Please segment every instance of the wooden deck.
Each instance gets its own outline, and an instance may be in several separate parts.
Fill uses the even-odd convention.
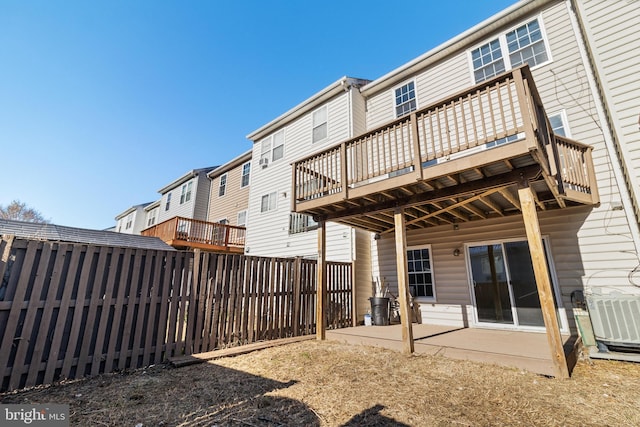
[[[462,328],[421,324],[413,324],[415,354],[427,354],[493,364],[520,369],[547,376],[554,376],[554,367],[546,334],[542,333],[472,328]],[[326,331],[326,339],[358,345],[368,345],[402,351],[403,345],[401,334],[401,325],[391,325],[387,326],[362,326]],[[577,360],[576,336],[562,336],[569,372],[571,372]]]
[[[158,237],[166,243],[178,249],[200,249],[213,252],[225,252],[243,254],[244,250],[246,231],[245,227],[226,225],[227,224],[214,223],[180,217],[175,217],[144,230],[140,233],[144,236]]]

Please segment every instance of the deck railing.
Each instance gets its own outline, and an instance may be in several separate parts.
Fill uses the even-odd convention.
[[[175,217],[161,223],[146,229],[142,231],[142,235],[157,237],[166,242],[175,246],[192,246],[202,248],[208,246],[226,248],[244,248],[245,242],[246,231],[245,227],[226,225],[228,224],[215,223],[181,217]]]
[[[412,172],[420,179],[426,167],[470,154],[494,144],[498,145],[512,139],[523,139],[528,142],[530,151],[548,174],[563,170],[557,165],[549,146],[553,144],[560,144],[563,150],[569,150],[564,158],[565,170],[585,169],[583,159],[571,153],[583,150],[583,146],[567,139],[554,137],[528,67],[521,67],[486,81],[469,89],[352,139],[297,161],[293,165],[294,211],[295,204],[331,195],[339,195],[344,199],[348,198],[349,189]],[[592,181],[583,180],[576,184],[587,192]]]

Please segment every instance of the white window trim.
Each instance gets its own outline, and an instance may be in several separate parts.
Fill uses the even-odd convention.
[[[469,70],[470,80],[474,86],[481,83],[476,83],[475,76],[475,70],[473,64],[472,51],[498,38],[506,72],[512,71],[511,60],[506,40],[506,34],[532,21],[537,19],[540,29],[547,56],[547,61],[530,68],[530,70],[535,70],[541,67],[549,64],[553,62],[553,59],[545,26],[541,14],[528,18],[509,28],[495,35],[486,38],[481,42],[473,46],[467,50],[467,61],[469,65]]]
[[[555,116],[560,116],[563,124],[563,127],[565,131],[565,137],[571,139],[572,137],[570,128],[568,122],[567,114],[565,109],[561,109],[563,110],[554,111],[553,113],[547,113],[548,118]]]
[[[395,93],[396,89],[400,88],[413,82],[414,86],[416,107],[414,111],[419,111],[420,107],[418,92],[418,87],[417,82],[415,78],[404,81],[397,85],[392,88],[390,93],[392,106],[393,106],[393,114],[394,120],[396,119],[408,117],[412,113],[408,113],[401,116],[397,116],[396,108],[397,108],[395,98]]]
[[[311,113],[312,129],[312,144],[318,144],[327,141],[329,137],[329,114],[328,107],[329,106],[325,105],[315,110]],[[322,139],[315,141],[313,139],[313,131],[318,127],[322,125],[322,124],[326,124],[326,136]],[[317,125],[314,123],[314,119],[315,113],[322,109],[326,110],[325,111],[325,121]]]
[[[250,185],[251,177],[251,161],[249,161],[242,164],[241,167],[240,171],[241,175],[240,180],[240,187],[243,188],[247,187]],[[247,183],[246,185],[243,185],[244,171],[245,165],[249,165],[249,172],[248,176]]]
[[[273,213],[273,212],[277,211],[278,207],[278,196],[279,192],[278,191],[275,191],[264,194],[263,193],[260,197],[260,213],[263,214]],[[272,195],[275,201],[274,203],[275,205],[273,209],[262,210],[262,199],[266,196],[268,196],[270,201]]]
[[[246,209],[237,212],[236,221],[236,225],[246,227],[246,225],[248,221],[248,210]],[[240,215],[243,214],[244,214],[244,223],[241,224],[240,221]]]
[[[218,197],[223,197],[227,194],[228,180],[228,175],[229,174],[225,173],[219,177],[218,186]],[[224,178],[224,193],[220,195],[220,191],[223,187],[223,176]]]
[[[414,296],[414,301],[419,302],[428,302],[430,303],[437,302],[436,283],[435,278],[434,263],[434,259],[433,252],[431,243],[424,245],[407,246],[405,252],[405,257],[408,250],[414,250],[429,249],[429,258],[431,269],[431,278],[433,290],[433,297],[419,296]],[[407,281],[407,289],[409,292],[410,287],[409,283]],[[408,269],[408,264],[407,264],[406,268]],[[409,262],[407,258],[407,263]]]
[[[467,272],[468,288],[470,300],[473,306],[473,324],[489,328],[501,329],[532,330],[539,331],[541,327],[513,326],[515,325],[498,324],[494,325],[487,323],[478,322],[472,273],[469,255],[469,247],[483,245],[503,244],[511,242],[524,241],[529,241],[525,235],[520,237],[469,242],[464,242],[464,249],[465,263]],[[541,235],[541,239],[546,241],[546,245],[543,244],[547,258],[551,280],[552,291],[554,292],[558,306],[558,311],[560,315],[560,329],[562,333],[569,333],[568,321],[559,283],[553,257],[553,252],[551,246],[551,240],[549,235]]]
[[[260,162],[266,153],[267,154],[268,164],[275,163],[281,161],[285,158],[286,140],[285,129],[280,129],[282,130],[277,131],[260,141]],[[275,160],[273,160],[273,154],[274,148],[281,146],[274,146],[275,135],[282,133],[282,158]],[[265,151],[262,149],[263,144],[269,142],[269,149]]]

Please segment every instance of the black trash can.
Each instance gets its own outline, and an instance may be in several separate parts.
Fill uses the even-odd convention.
[[[389,298],[385,297],[373,297],[369,298],[371,306],[371,313],[372,321],[373,325],[389,325]]]

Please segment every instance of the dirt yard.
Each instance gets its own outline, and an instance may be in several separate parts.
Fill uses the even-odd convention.
[[[114,374],[37,389],[0,395],[1,403],[61,403],[70,405],[71,425],[84,426],[406,426],[640,426],[640,364],[606,361],[581,361],[575,369],[571,380],[556,380],[513,369],[431,356],[407,356],[387,350],[328,342],[306,341],[182,368],[159,366],[124,374]]]

